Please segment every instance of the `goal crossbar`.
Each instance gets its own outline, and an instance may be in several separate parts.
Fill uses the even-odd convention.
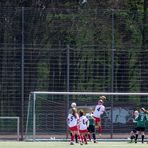
[[[131,93],[132,92],[127,93],[115,92],[52,92],[48,91],[50,92],[42,91],[34,91],[30,93],[32,94],[36,94],[34,95],[39,94],[45,94],[60,95],[104,95],[108,96],[112,95],[123,96],[129,95],[134,96],[134,95],[141,96],[148,96],[148,93],[133,93],[135,92]]]

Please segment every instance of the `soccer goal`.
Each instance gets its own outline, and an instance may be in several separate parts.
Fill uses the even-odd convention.
[[[19,133],[20,125],[19,127],[20,123],[20,118],[18,117],[1,116],[0,119],[0,130],[1,128],[0,133],[0,139],[3,140],[15,140],[19,141]]]
[[[89,92],[44,92],[34,91],[29,94],[28,109],[26,125],[26,130],[25,139],[28,140],[34,140],[32,141],[39,140],[66,140],[69,136],[66,119],[72,102],[76,102],[77,108],[85,110],[85,113],[93,111],[98,101],[99,97],[103,95],[107,97],[107,99],[104,103],[106,110],[102,117],[103,134],[103,138],[127,138],[129,131],[135,126],[132,122],[133,118],[133,111],[138,107],[148,107],[148,93],[123,93]]]

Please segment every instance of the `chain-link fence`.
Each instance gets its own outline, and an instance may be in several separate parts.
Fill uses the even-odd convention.
[[[115,92],[147,92],[148,84],[147,74],[148,70],[147,53],[148,55],[147,45],[145,41],[147,36],[143,36],[143,32],[144,28],[143,23],[143,14],[139,12],[134,12],[111,10],[89,9],[85,7],[81,8],[73,9],[56,9],[22,8],[4,8],[0,10],[0,61],[0,112],[0,116],[19,116],[21,120],[21,136],[23,137],[25,129],[28,100],[28,96],[30,92],[35,90],[40,91],[64,91]],[[138,105],[146,107],[148,102],[146,98],[141,97]],[[4,121],[0,124],[4,126]],[[120,103],[118,105],[120,108]]]

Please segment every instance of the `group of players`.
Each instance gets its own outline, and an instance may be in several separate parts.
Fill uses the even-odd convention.
[[[71,135],[71,139],[70,144],[73,145],[74,143],[75,137],[77,142],[77,138],[78,140],[79,141],[81,145],[89,143],[87,141],[88,138],[91,142],[91,135],[93,139],[94,144],[95,143],[97,143],[96,138],[95,129],[97,125],[99,133],[103,132],[102,131],[101,120],[101,116],[104,112],[105,110],[105,106],[103,104],[106,99],[106,97],[104,96],[100,96],[102,97],[99,97],[98,103],[95,108],[95,110],[90,113],[85,114],[83,110],[80,110],[78,113],[76,107],[76,103],[72,103],[71,106],[72,106],[71,111],[69,114],[67,118],[67,122]]]
[[[148,111],[143,108],[140,108],[134,111],[134,116],[133,123],[135,124],[135,128],[130,132],[130,136],[131,137],[127,138],[131,140],[129,141],[130,143],[134,142],[137,143],[138,136],[141,135],[141,140],[142,138],[141,142],[144,143],[145,133],[146,123],[148,120]]]
[[[100,96],[98,102],[98,103],[95,107],[94,111],[90,112],[92,113],[87,113],[85,114],[83,110],[79,110],[79,112],[77,112],[76,104],[75,102],[71,104],[71,111],[68,116],[67,118],[67,122],[71,136],[70,145],[74,145],[74,143],[75,139],[78,144],[78,141],[81,145],[89,143],[87,142],[89,138],[89,141],[91,141],[91,137],[93,138],[93,142],[97,144],[95,130],[97,126],[97,128],[99,133],[103,132],[102,131],[101,121],[101,117],[102,115],[105,111],[104,101],[106,101],[106,97],[104,96]],[[130,138],[129,136],[130,142],[130,143],[133,142],[137,143],[138,135],[142,134],[141,135],[142,143],[144,143],[145,133],[146,121],[148,121],[148,111],[143,108],[140,108],[134,112],[134,119],[135,127],[130,133]]]

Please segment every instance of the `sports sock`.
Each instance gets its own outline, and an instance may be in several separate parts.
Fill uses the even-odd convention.
[[[139,134],[136,134],[135,143],[137,143],[138,135]]]
[[[83,136],[85,144],[86,143],[87,145],[87,141],[86,136]]]
[[[141,136],[142,140],[142,143],[144,143],[144,135]]]
[[[75,135],[75,140],[77,144],[78,142],[78,135]]]
[[[96,140],[96,136],[94,133],[92,135],[93,137],[94,142]]]
[[[101,125],[98,129],[98,132],[101,133],[102,133],[102,127]]]
[[[82,138],[79,134],[78,137],[78,138],[80,142],[82,142]]]
[[[74,141],[74,135],[71,135],[71,141]]]
[[[88,134],[88,138],[91,142],[91,137],[89,132]]]

